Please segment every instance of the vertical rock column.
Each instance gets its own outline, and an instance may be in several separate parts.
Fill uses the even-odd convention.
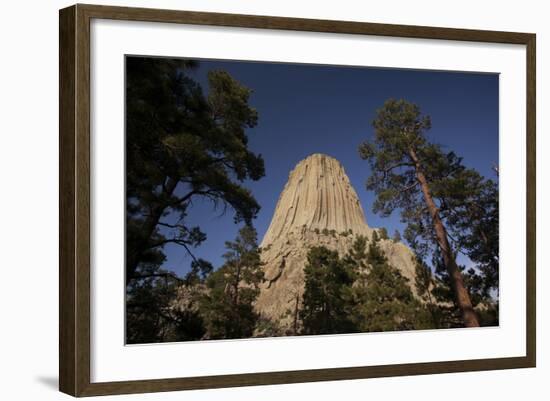
[[[313,230],[333,230],[338,233],[350,230],[357,234],[368,235],[371,231],[366,223],[364,214],[357,195],[349,180],[342,165],[334,158],[321,154],[313,154],[300,162],[291,172],[288,180],[280,196],[270,225],[262,242],[262,248],[277,241],[290,233],[304,229]]]

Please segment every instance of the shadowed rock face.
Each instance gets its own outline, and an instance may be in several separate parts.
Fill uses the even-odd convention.
[[[366,223],[365,216],[357,195],[348,178],[343,167],[335,158],[322,154],[314,154],[299,162],[292,172],[280,196],[270,225],[261,243],[263,263],[266,281],[262,286],[255,308],[264,316],[281,322],[283,327],[291,334],[294,314],[303,294],[304,284],[304,270],[309,249],[314,246],[323,246],[338,251],[340,255],[346,254],[357,235],[363,235],[370,239],[373,231]],[[415,270],[410,249],[403,244],[385,240],[380,244],[390,262],[401,271],[413,284]]]

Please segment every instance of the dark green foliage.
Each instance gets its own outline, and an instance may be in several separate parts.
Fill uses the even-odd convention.
[[[301,322],[300,317],[300,313],[302,306],[303,299],[302,295],[302,291],[297,290],[290,299],[290,306],[285,312],[281,318],[290,319],[292,325],[284,331],[284,335],[299,335],[303,328],[302,320]]]
[[[190,61],[155,58],[127,57],[126,61],[127,77],[126,94],[127,160],[126,170],[127,222],[127,281],[141,277],[138,271],[142,263],[159,264],[163,261],[163,246],[169,243],[179,245],[188,252],[207,238],[198,227],[189,227],[186,223],[189,204],[195,198],[205,198],[214,204],[232,208],[235,214],[235,220],[250,223],[260,208],[248,189],[240,184],[246,179],[258,180],[264,173],[263,159],[247,149],[248,140],[245,130],[256,125],[258,113],[248,105],[250,90],[242,86],[224,71],[209,71],[209,94],[205,95],[201,87],[186,74],[196,63]]]
[[[254,332],[254,336],[259,338],[264,337],[274,337],[283,336],[287,334],[297,334],[295,333],[286,333],[280,326],[278,322],[261,316],[259,316],[256,321],[256,324]]]
[[[446,328],[453,327],[452,323],[456,318],[456,308],[454,304],[454,300],[447,284],[445,286],[445,294],[437,298],[433,293],[435,288],[436,294],[438,289],[441,290],[441,283],[434,277],[430,268],[421,259],[415,259],[415,287],[418,295],[424,303],[430,315],[431,321],[433,328]]]
[[[415,164],[410,155],[410,150],[414,149],[430,182],[430,188],[435,201],[441,204],[443,200],[438,198],[438,192],[447,185],[450,175],[461,168],[461,160],[453,152],[445,153],[439,145],[428,143],[424,132],[431,128],[431,121],[429,116],[422,115],[418,106],[402,100],[389,99],[383,108],[377,111],[377,117],[373,122],[375,137],[373,142],[366,141],[359,146],[360,157],[370,162],[372,175],[367,179],[367,189],[375,192],[376,198],[372,210],[386,218],[396,210],[400,211],[402,221],[407,224],[404,235],[406,239],[420,257],[424,258],[430,255],[437,246],[434,238],[432,221],[416,175]]]
[[[490,280],[483,270],[479,271],[471,268],[464,271],[465,283],[472,295],[472,301],[480,317],[480,326],[499,326],[499,303],[498,296],[494,296],[487,290]]]
[[[377,111],[377,118],[372,122],[375,130],[375,142],[363,142],[359,148],[360,157],[370,162],[372,174],[367,181],[367,188],[374,191],[377,196],[373,206],[374,211],[388,217],[395,209],[405,205],[410,206],[414,205],[418,191],[417,183],[412,162],[408,160],[407,155],[411,146],[426,148],[422,153],[423,156],[433,151],[421,133],[431,126],[430,117],[421,115],[418,106],[406,102],[402,100],[398,101],[391,99],[385,103],[383,108]]]
[[[395,231],[392,239],[394,243],[402,242],[401,241],[402,239],[399,230],[396,229]]]
[[[250,223],[261,207],[243,184],[245,180],[257,180],[264,175],[263,159],[249,150],[246,129],[256,126],[258,114],[248,103],[251,91],[241,85],[224,71],[209,71],[207,93],[189,76],[188,71],[198,65],[192,61],[157,58],[126,57],[126,274],[128,307],[127,320],[127,337],[130,342],[148,342],[191,339],[203,336],[196,310],[173,312],[169,304],[174,297],[174,285],[168,286],[160,278],[167,273],[159,269],[165,260],[164,245],[173,244],[181,246],[182,251],[192,256],[191,273],[181,281],[173,276],[174,281],[191,288],[200,284],[213,268],[208,262],[194,257],[191,251],[207,239],[199,226],[189,226],[188,217],[190,203],[200,198],[211,202],[214,209],[219,208],[224,212],[228,209],[233,211],[235,222]]]
[[[263,281],[264,277],[260,259],[260,252],[257,244],[256,231],[250,226],[244,226],[239,232],[238,236],[234,242],[225,242],[228,252],[224,255],[225,263],[220,269],[210,275],[206,281],[207,291],[201,299],[200,310],[205,323],[207,333],[206,337],[210,339],[239,338],[251,337],[254,331],[258,317],[253,308],[253,304],[259,293],[259,284]]]
[[[174,309],[172,303],[176,297],[178,287],[183,286],[183,281],[168,272],[157,270],[155,275],[142,280],[134,280],[128,287],[127,293],[126,316],[127,323],[126,332],[126,339],[128,344],[150,343],[170,341],[184,341],[201,339],[205,332],[202,319],[197,309],[193,307],[182,310]]]
[[[433,305],[434,301],[431,292],[431,290],[434,284],[434,281],[431,270],[422,260],[416,258],[415,271],[415,287],[419,296],[426,302]]]
[[[356,265],[356,268],[353,270],[362,269],[365,267],[365,262],[368,256],[368,250],[367,246],[368,242],[367,237],[360,235],[358,235],[355,239],[347,255],[346,260]],[[375,238],[373,235],[373,240]],[[375,240],[378,241],[378,239]]]
[[[496,298],[498,298],[499,257],[499,218],[498,185],[490,179],[486,179],[475,170],[461,167],[456,169],[445,181],[445,185],[439,185],[436,193],[440,203],[440,212],[442,217],[447,223],[448,230],[456,249],[468,256],[471,261],[475,263],[475,267],[463,272],[466,283],[471,293],[474,306],[481,302],[494,302],[490,291],[495,291]]]
[[[175,294],[175,286],[171,279],[168,283],[156,277],[152,277],[134,283],[127,288],[126,320],[127,318],[126,337],[127,344],[144,343],[151,343],[164,341],[163,328],[172,322],[167,310],[166,306],[170,300],[172,300]]]
[[[174,342],[195,340],[199,340],[203,338],[206,332],[203,319],[198,310],[188,309],[180,310],[176,309],[171,312],[174,320],[172,327],[172,331],[168,332],[164,337],[164,341],[169,342]]]
[[[436,327],[428,307],[414,297],[407,279],[394,267],[390,265],[378,243],[378,235],[369,243],[364,236],[358,236],[347,254],[341,259],[336,252],[323,247],[315,247],[310,249],[305,270],[305,291],[303,299],[303,307],[299,314],[303,324],[303,334],[328,334],[400,330],[423,329]]]
[[[456,303],[448,273],[442,261],[441,254],[437,249],[432,256],[433,271],[422,259],[417,258],[416,263],[416,280],[415,282],[418,293],[426,300],[434,322],[437,328],[456,328],[464,326],[460,311]],[[471,296],[473,308],[477,306],[476,302],[477,298],[468,285],[468,279],[464,271],[463,267],[459,267],[462,272],[469,292]]]
[[[499,326],[499,302],[497,301],[492,304],[487,305],[483,305],[478,308],[478,314],[480,317],[480,326]]]
[[[463,195],[458,203],[455,196],[447,196],[446,213],[457,244],[470,259],[476,263],[476,269],[479,273],[478,281],[475,286],[481,297],[485,300],[491,297],[491,291],[495,291],[498,298],[499,270],[499,218],[498,185],[491,180],[487,180],[471,170],[467,170],[459,177]]]
[[[480,326],[494,326],[499,324],[498,313],[498,273],[499,269],[498,240],[498,189],[492,181],[483,179],[479,174],[467,169],[461,179],[469,178],[461,183],[461,202],[456,201],[460,196],[449,197],[442,211],[448,222],[455,245],[470,258],[474,265],[467,269],[463,266],[459,266],[464,278],[464,283],[470,295],[472,304],[480,319]],[[436,250],[432,256],[432,263],[435,267],[432,293],[440,304],[438,311],[440,320],[438,324],[441,327],[460,327],[461,323],[448,274],[442,262],[440,253]],[[450,204],[454,201],[455,205]]]
[[[382,331],[407,330],[433,328],[433,323],[425,306],[414,298],[407,279],[394,267],[389,264],[387,259],[378,244],[378,240],[370,242],[366,256],[366,269],[360,270],[357,282],[353,289],[356,304],[353,311],[353,319],[359,330],[367,332]]]
[[[379,229],[378,230],[379,235],[378,233],[380,239],[385,240],[389,239],[387,229],[383,227]]]
[[[439,259],[434,266],[441,265],[436,271],[442,285],[435,289],[447,302],[455,296],[454,291],[461,293],[462,305],[457,305],[464,313],[468,313],[469,291],[479,291],[487,301],[490,297],[490,293],[498,288],[498,187],[490,180],[486,180],[474,170],[464,167],[461,158],[451,151],[446,151],[439,145],[430,142],[424,133],[432,127],[430,117],[422,114],[418,106],[403,100],[389,99],[384,105],[373,122],[375,133],[374,142],[367,141],[360,145],[359,152],[362,158],[369,161],[372,173],[367,182],[367,189],[374,191],[376,196],[372,211],[386,217],[396,210],[400,211],[402,222],[406,223],[404,237],[421,260]],[[456,255],[459,251],[465,253],[475,264],[475,276],[463,271],[463,280],[470,283],[463,285],[455,275],[450,276],[445,272],[461,270],[456,264]],[[467,317],[468,324],[475,326],[475,319],[470,313]],[[442,296],[447,290],[451,291],[450,297]],[[472,300],[473,305],[480,300]]]
[[[305,279],[305,288],[303,298],[303,307],[299,314],[303,324],[303,334],[329,334],[354,332],[354,327],[348,314],[348,307],[351,297],[351,287],[354,281],[354,275],[350,268],[340,259],[337,252],[329,250],[324,247],[314,247],[309,250],[307,264],[304,269]]]

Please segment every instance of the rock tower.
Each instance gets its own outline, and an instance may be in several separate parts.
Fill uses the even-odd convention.
[[[313,154],[298,163],[290,173],[289,178],[278,200],[271,223],[261,243],[262,253],[266,281],[262,286],[256,305],[256,310],[266,317],[280,322],[283,328],[291,329],[293,318],[293,314],[299,307],[304,288],[304,269],[307,259],[307,253],[311,247],[322,245],[337,251],[342,255],[346,253],[357,236],[361,235],[371,238],[374,230],[368,226],[358,197],[342,165],[335,158],[322,154]],[[408,278],[414,292],[414,278],[415,270],[412,251],[402,243],[395,243],[390,240],[383,240],[380,244],[390,262]]]

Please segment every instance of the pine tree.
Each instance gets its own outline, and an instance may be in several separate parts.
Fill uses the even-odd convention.
[[[151,276],[146,279],[132,282],[127,288],[126,311],[126,318],[127,322],[126,331],[126,342],[129,344],[150,343],[165,342],[167,332],[175,321],[171,314],[168,306],[170,302],[175,297],[177,285],[180,284],[170,276],[166,275],[166,277],[155,276]],[[162,271],[156,273],[162,274]]]
[[[379,239],[375,237],[369,244],[365,262],[365,267],[358,272],[358,278],[353,288],[355,303],[352,317],[359,330],[365,332],[404,330],[433,328],[433,325],[427,310],[413,295],[407,279],[394,267],[390,265],[379,244]]]
[[[415,246],[420,255],[434,246],[441,252],[443,263],[447,271],[456,302],[461,312],[464,325],[468,327],[479,326],[478,318],[473,308],[470,296],[464,282],[464,278],[455,260],[455,251],[452,247],[446,226],[440,212],[444,201],[436,196],[448,184],[450,176],[462,169],[461,159],[451,152],[445,154],[440,146],[430,143],[424,133],[432,127],[429,116],[422,115],[418,106],[403,100],[391,99],[385,102],[384,107],[377,112],[377,117],[373,122],[375,137],[373,142],[364,142],[359,149],[361,157],[369,161],[372,173],[367,182],[367,189],[375,191],[377,197],[373,207],[374,211],[388,217],[395,209],[400,209],[402,220],[407,223],[408,242]]]
[[[252,336],[259,317],[254,310],[253,305],[259,293],[259,286],[264,278],[260,256],[260,251],[257,244],[257,234],[252,226],[243,226],[234,242],[226,242],[227,251],[224,255],[225,262],[223,266],[208,277],[206,281],[207,292],[201,300],[200,311],[205,323],[207,334],[208,339],[243,338]]]
[[[144,279],[145,272],[139,270],[142,266],[161,265],[164,259],[163,247],[168,244],[180,245],[183,251],[191,254],[191,248],[200,245],[207,237],[198,227],[192,227],[186,222],[191,201],[201,198],[234,210],[236,222],[243,221],[249,224],[256,215],[260,207],[249,190],[242,185],[245,179],[257,180],[264,175],[263,159],[249,150],[246,130],[257,125],[257,113],[248,103],[251,91],[240,84],[225,71],[210,71],[208,75],[208,95],[204,94],[201,86],[190,77],[188,71],[196,66],[197,62],[159,58],[128,57],[126,63],[127,73],[126,96],[126,156],[127,236],[126,275],[127,281]]]
[[[151,343],[171,341],[185,341],[201,339],[205,332],[203,321],[198,309],[198,299],[201,283],[203,283],[206,272],[199,273],[199,267],[195,266],[185,279],[181,279],[174,274],[165,270],[154,268],[149,276],[141,280],[132,280],[127,288],[126,317],[127,324],[126,329],[126,340],[128,344]],[[177,305],[175,303],[181,290],[186,290],[186,303]]]
[[[439,288],[441,291],[441,283],[434,276],[429,266],[417,257],[415,260],[415,286],[418,296],[421,298],[430,314],[433,328],[448,328],[453,326],[447,322],[451,320],[449,317],[455,309],[454,307],[449,308],[449,305],[454,305],[454,300],[449,292],[445,293],[446,298],[441,296],[438,299],[434,294],[434,289]]]
[[[435,304],[431,291],[434,284],[433,276],[430,268],[424,263],[419,259],[415,259],[415,285],[418,295],[421,296],[424,301],[429,304]]]
[[[175,296],[175,285],[165,283],[169,281],[185,286],[193,293],[197,292],[190,287],[201,285],[197,277],[208,273],[212,268],[211,263],[193,256],[193,250],[207,239],[199,226],[189,225],[190,203],[201,199],[210,201],[214,208],[220,206],[234,212],[235,221],[250,223],[261,207],[243,184],[245,180],[259,180],[264,174],[263,159],[248,149],[247,129],[256,126],[258,114],[248,103],[251,92],[223,71],[209,71],[207,94],[188,72],[199,64],[193,61],[158,58],[128,57],[126,62],[126,237],[127,336],[128,342],[151,342],[196,339],[202,332],[195,310],[179,310],[176,315],[170,304]],[[191,257],[192,274],[183,280],[161,268],[166,259],[164,248],[168,244],[178,246]],[[193,327],[189,333],[185,327]]]
[[[303,297],[303,305],[299,315],[303,325],[303,334],[330,334],[355,332],[355,328],[350,319],[348,305],[351,299],[351,287],[354,281],[354,274],[349,268],[339,257],[337,252],[321,246],[311,248],[307,257],[307,263],[304,270],[305,278],[305,287]]]
[[[479,286],[480,296],[486,301],[492,298],[491,292],[495,291],[498,299],[499,277],[499,195],[498,186],[494,181],[485,179],[476,172],[471,170],[464,170],[455,181],[459,181],[462,195],[457,202],[457,196],[451,193],[447,196],[449,200],[445,212],[448,216],[448,220],[452,229],[452,234],[461,250],[476,264],[476,273],[480,278],[473,278],[480,281]]]
[[[379,233],[379,238],[383,240],[385,240],[389,239],[387,229],[385,227],[381,227],[383,228],[378,229]]]
[[[399,230],[396,229],[393,236],[393,242],[396,243],[401,242],[402,239]]]
[[[355,239],[346,257],[346,260],[351,263],[355,263],[358,269],[363,269],[365,266],[365,261],[368,255],[367,253],[368,249],[367,247],[368,241],[367,237],[362,235],[358,235]]]

